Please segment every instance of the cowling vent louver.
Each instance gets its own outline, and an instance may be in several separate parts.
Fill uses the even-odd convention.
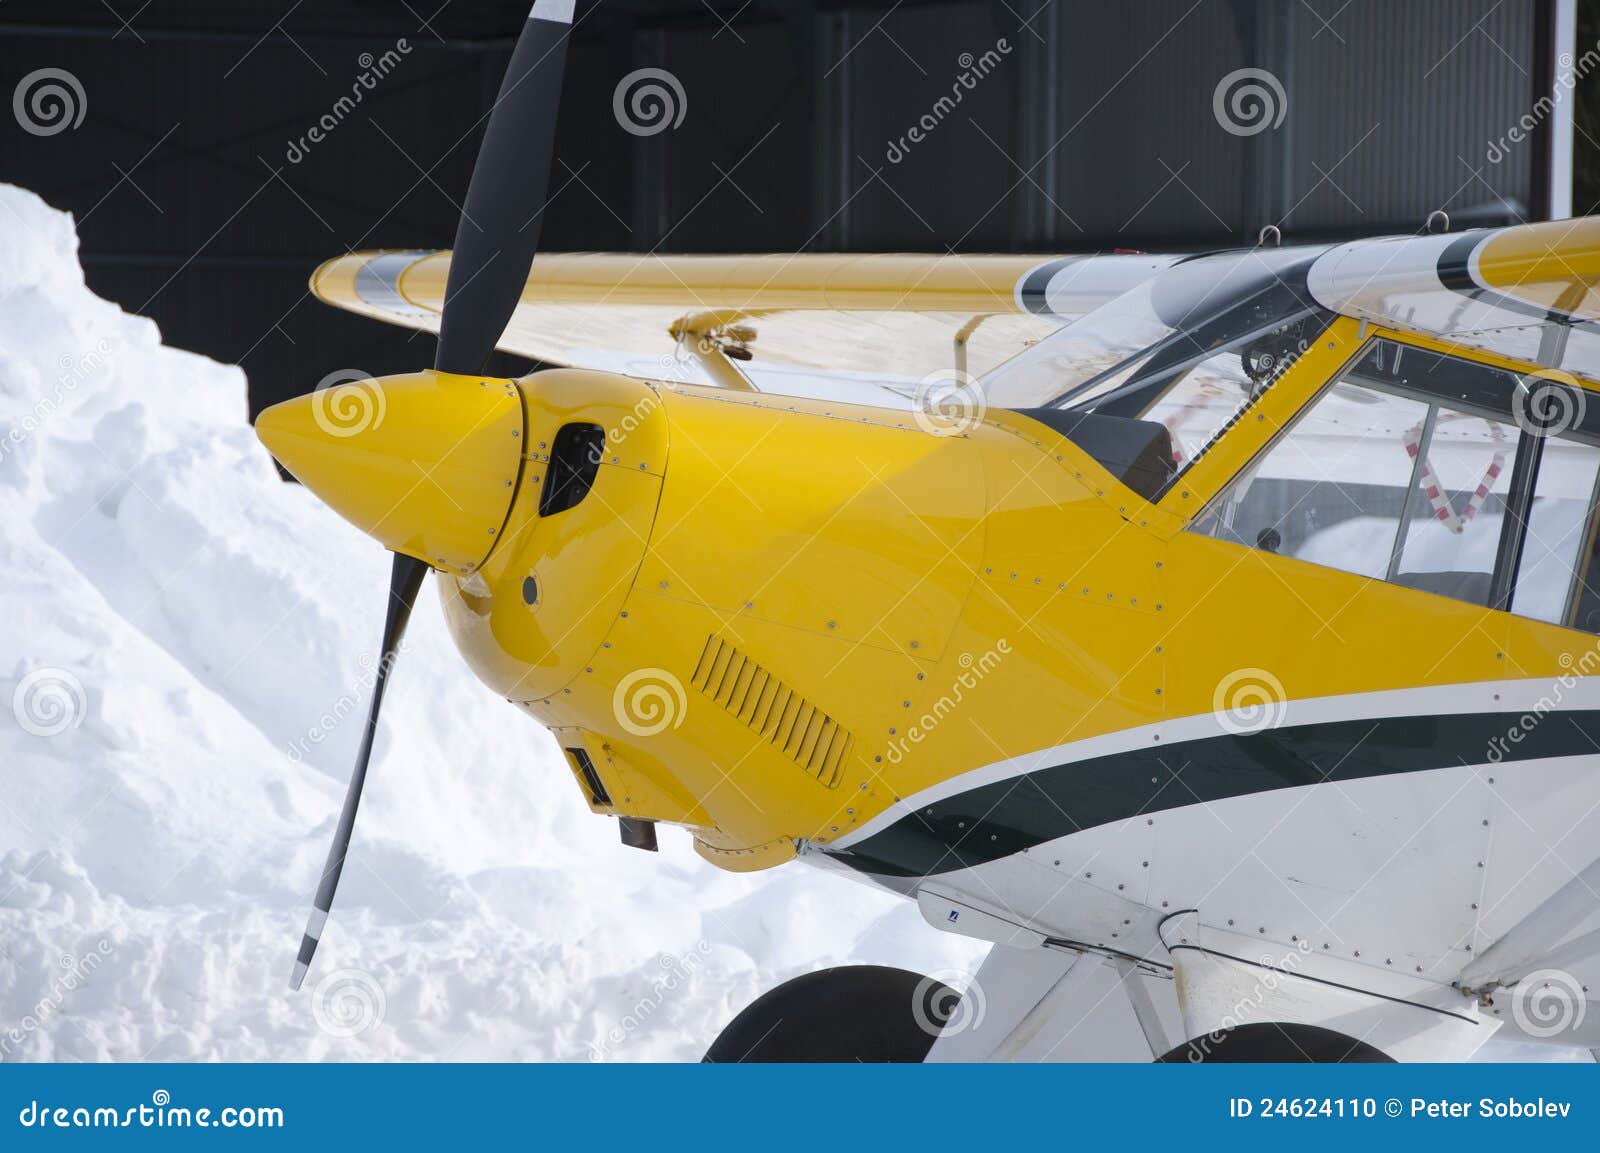
[[[836,787],[853,738],[849,730],[730,643],[713,635],[707,640],[691,681],[694,686],[763,738],[825,786]]]

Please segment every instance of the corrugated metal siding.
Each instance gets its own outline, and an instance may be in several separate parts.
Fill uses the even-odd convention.
[[[1190,235],[1199,240],[1230,238],[1242,228],[1246,202],[1246,141],[1221,130],[1212,115],[1212,94],[1218,78],[1243,62],[1233,6],[1227,2],[1180,0],[1112,5],[1095,0],[1055,0],[1064,6],[1058,49],[1067,61],[1060,114],[1062,138],[1052,157],[1068,208],[1086,233],[1112,244],[1139,245]]]
[[[1264,224],[1277,223],[1291,237],[1419,229],[1432,209],[1462,210],[1508,196],[1531,212],[1537,144],[1524,143],[1496,164],[1485,160],[1486,148],[1532,107],[1537,55],[1537,0],[1149,0],[1118,4],[1097,0],[1017,0],[987,14],[960,4],[897,8],[879,24],[853,27],[848,60],[827,79],[828,86],[849,86],[835,134],[850,141],[850,154],[829,169],[848,168],[835,227],[852,246],[867,232],[910,245],[958,237],[962,246],[1072,249],[1223,244],[1252,240]],[[903,163],[885,164],[882,149],[950,86],[955,48],[981,53],[1003,31],[1017,50]],[[1223,77],[1243,68],[1265,69],[1287,93],[1282,124],[1255,134],[1232,133],[1219,123],[1212,100]],[[994,11],[1014,13],[1016,28],[990,22]]]
[[[1433,208],[1461,209],[1500,197],[1515,197],[1527,212],[1531,204],[1535,147],[1524,142],[1497,165],[1484,158],[1489,144],[1532,108],[1536,49],[1534,0],[1354,0],[1334,19],[1337,4],[1321,3],[1331,30],[1299,5],[1285,6],[1291,25],[1289,59],[1282,64],[1291,109],[1283,130],[1288,150],[1290,182],[1278,192],[1291,229],[1330,230],[1422,221]]]

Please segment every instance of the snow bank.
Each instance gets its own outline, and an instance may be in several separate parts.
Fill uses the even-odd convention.
[[[766,988],[804,971],[848,961],[894,963],[924,971],[973,966],[976,948],[925,928],[913,907],[799,864],[749,878],[719,873],[697,859],[684,836],[664,829],[659,857],[620,847],[613,824],[587,813],[548,733],[475,682],[448,641],[436,599],[423,596],[390,689],[354,851],[307,990],[291,995],[285,980],[355,751],[380,630],[388,557],[299,488],[282,484],[247,424],[243,373],[162,345],[155,325],[94,296],[84,286],[71,219],[21,189],[0,186],[0,884],[0,1059],[696,1059],[730,1016]]]

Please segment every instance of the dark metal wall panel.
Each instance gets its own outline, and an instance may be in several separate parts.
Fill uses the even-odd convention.
[[[1540,44],[1537,35],[1540,0],[1311,0],[1296,4],[1271,0],[1163,0],[1114,6],[1082,0],[1035,0],[1017,10],[1029,22],[1020,57],[1019,161],[1035,174],[1015,206],[1020,246],[1043,247],[1228,243],[1252,239],[1266,223],[1303,236],[1419,228],[1431,210],[1444,207],[1463,220],[1469,210],[1506,197],[1531,213],[1539,146],[1529,142],[1497,154],[1490,146],[1533,107]],[[1271,74],[1260,86],[1275,127],[1230,132],[1218,117],[1214,98],[1225,77],[1247,67]]]
[[[863,13],[849,16],[854,36],[823,82],[848,92],[850,99],[833,102],[847,114],[829,133],[846,143],[837,161],[845,166],[847,179],[842,183],[851,247],[881,247],[929,250],[1006,250],[1013,242],[1012,218],[1019,200],[1014,191],[1026,181],[1017,140],[1017,103],[1014,96],[1019,62],[1014,39],[998,31],[989,5],[953,3],[893,10],[880,21]],[[834,14],[822,14],[824,22],[840,18]]]
[[[1059,50],[1065,62],[1060,134],[1052,157],[1074,225],[1057,231],[1058,243],[1078,231],[1101,246],[1202,245],[1235,240],[1242,232],[1246,198],[1246,148],[1241,138],[1224,131],[1213,116],[1212,97],[1218,78],[1246,62],[1233,4],[1169,0],[1115,6],[1088,0],[1056,0],[1065,7],[1059,30]]]
[[[673,28],[643,35],[659,37],[659,56],[639,61],[665,68],[682,82],[687,111],[679,128],[633,140],[633,147],[657,152],[659,183],[648,191],[661,209],[653,233],[635,237],[635,249],[670,251],[747,251],[764,249],[769,238],[783,236],[785,251],[801,247],[810,235],[811,189],[814,172],[808,63],[791,52],[788,30],[782,22],[772,21],[726,29]],[[607,121],[591,125],[591,132],[629,139]]]
[[[1528,143],[1512,148],[1498,164],[1488,159],[1489,145],[1532,109],[1534,99],[1536,0],[1352,0],[1348,5],[1323,1],[1310,7],[1284,6],[1291,33],[1288,58],[1281,63],[1291,107],[1285,131],[1291,178],[1278,192],[1279,210],[1291,230],[1323,232],[1420,225],[1434,207],[1459,211],[1499,198],[1515,198],[1525,214],[1531,209],[1536,148]]]

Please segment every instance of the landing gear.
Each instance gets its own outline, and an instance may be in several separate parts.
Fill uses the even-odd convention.
[[[1158,1063],[1392,1063],[1393,1059],[1371,1045],[1338,1032],[1317,1026],[1288,1023],[1251,1023],[1213,1034],[1201,1036],[1171,1050],[1157,1059]]]
[[[921,1062],[930,1050],[943,1022],[949,1019],[961,994],[941,982],[904,970],[880,966],[842,966],[798,977],[766,993],[741,1012],[720,1034],[703,1058],[707,1062]]]

